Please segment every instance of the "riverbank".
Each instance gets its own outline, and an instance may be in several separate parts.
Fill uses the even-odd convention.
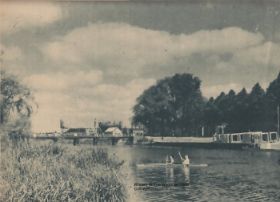
[[[213,142],[213,138],[211,137],[161,137],[145,136],[145,137],[149,142],[158,143],[211,143]]]
[[[16,147],[8,146],[1,148],[1,181],[0,185],[1,191],[0,201],[124,201],[126,198],[126,191],[120,170],[122,163],[116,159],[109,156],[106,150],[99,148],[95,149],[91,147],[76,147],[71,145],[40,143],[36,141],[36,144],[32,143],[24,143]]]

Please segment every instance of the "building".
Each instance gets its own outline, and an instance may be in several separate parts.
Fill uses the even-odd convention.
[[[73,136],[75,137],[78,136],[76,137],[81,136],[86,136],[95,135],[95,130],[92,128],[71,128],[69,129],[63,133],[63,136]]]
[[[123,135],[122,131],[117,127],[108,127],[110,128],[106,129],[105,134],[105,136],[111,136],[118,137],[122,137]]]
[[[143,137],[144,135],[144,129],[138,128],[134,128],[133,127],[132,132],[133,137]]]

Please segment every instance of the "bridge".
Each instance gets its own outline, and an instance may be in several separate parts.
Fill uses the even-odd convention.
[[[100,141],[105,140],[109,141],[113,145],[118,144],[116,143],[120,140],[127,140],[125,141],[129,144],[133,144],[133,141],[134,137],[132,136],[91,136],[93,135],[87,136],[68,136],[64,135],[66,136],[43,136],[31,137],[32,139],[43,140],[52,140],[55,142],[56,142],[60,139],[73,140],[73,145],[77,145],[79,144],[81,139],[92,139],[92,144],[95,145]]]

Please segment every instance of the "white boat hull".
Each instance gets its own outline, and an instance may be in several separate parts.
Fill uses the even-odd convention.
[[[260,149],[263,150],[279,150],[280,152],[280,141],[272,143],[261,143],[260,145]]]

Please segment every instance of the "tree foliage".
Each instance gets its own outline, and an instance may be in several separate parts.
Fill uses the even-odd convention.
[[[255,84],[249,94],[244,87],[237,95],[233,90],[230,90],[228,94],[222,92],[216,99],[212,98],[209,99],[204,110],[205,127],[208,129],[208,135],[214,134],[215,128],[216,126],[224,124],[226,125],[226,132],[234,132],[257,131],[274,131],[278,128],[276,127],[277,119],[277,115],[276,111],[277,107],[280,103],[280,73],[275,80],[271,82],[266,92],[260,85],[259,82]]]
[[[157,82],[157,84],[144,91],[142,95],[137,99],[137,104],[133,107],[134,112],[133,123],[144,125],[150,135],[161,135],[165,136],[176,135],[200,135],[201,126],[204,126],[206,135],[214,135],[217,125],[226,125],[226,132],[264,131],[275,131],[277,128],[277,107],[280,103],[280,72],[278,77],[270,83],[266,91],[257,82],[253,87],[249,93],[244,87],[239,93],[231,89],[227,94],[222,91],[218,97],[207,100],[203,99],[200,89],[200,79],[189,74],[176,74],[175,76],[166,78]]]
[[[33,109],[35,105],[31,92],[27,87],[20,83],[16,77],[9,75],[6,72],[2,71],[0,73],[1,76],[0,85],[1,92],[0,97],[0,116],[1,130],[7,130],[8,133],[12,134],[20,134],[25,133],[29,130],[30,124],[29,119],[32,113]]]
[[[166,78],[157,82],[157,84],[144,91],[142,95],[137,99],[137,103],[134,107],[133,125],[141,124],[144,125],[150,134],[155,134],[165,136],[172,134],[181,135],[192,134],[196,134],[199,129],[202,116],[202,111],[204,103],[200,89],[200,80],[196,77],[194,77],[190,74],[177,74],[172,77]]]

